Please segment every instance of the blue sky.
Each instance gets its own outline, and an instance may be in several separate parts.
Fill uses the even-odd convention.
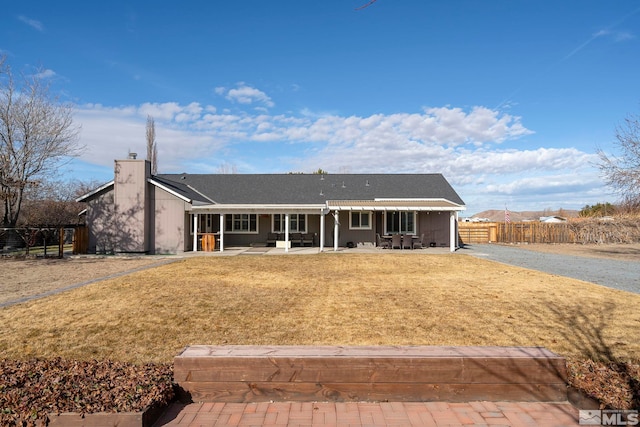
[[[64,170],[64,177],[108,182],[112,177],[113,160],[137,151],[144,158],[146,116],[155,117],[160,173],[213,173],[232,170],[242,173],[311,172],[320,168],[335,173],[443,173],[467,204],[468,214],[507,206],[510,210],[578,209],[585,205],[618,199],[604,184],[595,165],[597,147],[612,152],[616,127],[630,114],[640,113],[640,4],[635,0],[536,0],[379,0],[365,9],[355,10],[367,0],[182,1],[123,1],[97,2],[26,0],[5,4],[0,19],[0,49],[15,71],[43,74],[61,100],[75,104],[75,123],[81,126],[80,142],[86,146],[84,153]]]

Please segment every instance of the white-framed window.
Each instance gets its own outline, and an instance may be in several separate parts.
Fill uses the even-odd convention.
[[[385,213],[385,234],[416,234],[416,213],[412,211],[392,211]]]
[[[225,232],[236,233],[258,233],[258,227],[257,214],[225,214]]]
[[[371,212],[365,211],[350,211],[350,217],[349,228],[353,230],[369,230],[372,228],[371,221]]]
[[[289,214],[289,232],[307,233],[307,214]],[[285,233],[285,214],[273,214],[272,219],[272,231],[276,233]]]

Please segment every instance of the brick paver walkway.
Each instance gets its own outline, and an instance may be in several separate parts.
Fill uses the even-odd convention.
[[[153,427],[168,426],[184,427],[209,426],[264,426],[313,427],[320,426],[365,427],[464,426],[563,427],[578,426],[578,410],[568,403],[471,402],[467,403],[421,402],[344,403],[324,402],[307,402],[301,403],[276,402],[272,403],[197,403],[186,405],[174,404]]]

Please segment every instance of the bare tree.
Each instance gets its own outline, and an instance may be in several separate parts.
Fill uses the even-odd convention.
[[[618,155],[609,155],[601,149],[596,150],[600,159],[599,168],[608,184],[617,190],[626,201],[640,201],[640,116],[635,116],[631,115],[625,119],[624,123],[616,128],[616,139],[613,143],[619,152]]]
[[[74,200],[93,191],[97,188],[101,187],[105,182],[93,179],[91,180],[76,180],[70,183],[70,190]]]
[[[18,221],[23,201],[25,190],[36,185],[47,176],[55,172],[62,162],[79,153],[81,148],[77,143],[79,128],[73,125],[71,106],[60,102],[49,94],[49,84],[36,74],[22,76],[16,81],[9,65],[6,64],[6,56],[0,56],[0,200],[3,205],[2,225],[6,227],[14,227]]]
[[[237,165],[226,162],[222,162],[216,169],[216,173],[219,174],[237,174]]]
[[[35,187],[30,188],[25,191],[22,214],[16,226],[25,227],[59,227],[78,223],[78,215],[84,208],[83,204],[75,201],[77,197],[88,192],[83,190],[88,187],[92,189],[97,188],[99,185],[93,182],[93,187],[89,187],[90,183],[81,181],[69,182],[55,180],[53,181],[46,181]]]
[[[157,146],[155,136],[155,124],[154,120],[152,116],[148,116],[146,126],[147,153],[147,159],[151,164],[151,174],[156,176],[157,172],[157,165],[158,161]]]

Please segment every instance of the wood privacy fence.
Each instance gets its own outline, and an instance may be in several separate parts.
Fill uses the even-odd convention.
[[[497,241],[504,243],[576,243],[576,236],[574,231],[570,227],[569,223],[551,223],[529,222],[513,222],[509,223],[498,223],[497,231]]]
[[[467,223],[461,222],[459,225],[459,240],[461,244],[472,244],[496,242],[501,243],[576,243],[578,239],[575,232],[568,223],[513,222],[509,223]]]
[[[492,242],[501,243],[570,243],[593,244],[617,244],[640,243],[640,217],[636,216],[621,217],[605,220],[601,218],[592,218],[576,219],[561,223],[543,223],[535,221],[527,222],[495,223],[459,223],[459,240],[460,244],[488,243]]]

